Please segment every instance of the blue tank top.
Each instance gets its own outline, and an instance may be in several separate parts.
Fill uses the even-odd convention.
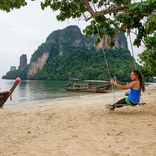
[[[130,88],[130,93],[128,97],[129,100],[133,103],[139,103],[140,99],[141,89],[140,90],[136,90],[132,88]]]

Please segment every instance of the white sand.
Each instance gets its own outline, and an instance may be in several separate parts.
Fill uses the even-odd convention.
[[[113,112],[110,112],[105,109],[105,103],[113,103],[113,93],[103,94],[98,94],[87,97],[80,97],[58,101],[54,101],[43,105],[25,106],[14,108],[5,108],[0,110],[0,156],[156,156],[156,87],[149,87],[142,96],[143,101],[147,103],[145,106],[125,107],[117,109]],[[115,92],[116,100],[118,100],[124,96],[125,91]]]

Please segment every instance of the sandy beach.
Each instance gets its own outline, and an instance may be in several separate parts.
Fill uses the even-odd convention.
[[[145,93],[142,94],[142,101],[147,103],[146,105],[133,107],[123,107],[112,112],[105,109],[105,104],[109,103],[113,103],[114,99],[113,93],[103,94],[96,94],[88,96],[84,96],[55,101],[44,104],[40,104],[29,106],[24,106],[0,109],[0,156],[156,156],[156,87],[152,86],[153,87],[147,87]],[[115,100],[119,100],[120,98],[124,97],[125,91],[115,92]]]

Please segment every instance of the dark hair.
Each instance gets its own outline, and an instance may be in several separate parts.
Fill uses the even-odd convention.
[[[145,84],[142,74],[137,70],[133,70],[135,71],[131,71],[133,72],[137,75],[140,82],[140,86],[143,92],[145,91]]]

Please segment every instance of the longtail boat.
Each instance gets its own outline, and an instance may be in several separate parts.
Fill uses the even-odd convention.
[[[93,83],[89,82],[90,83],[79,83],[80,79],[75,79],[71,80],[65,87],[66,92],[67,91],[76,92],[85,92],[100,93],[108,93],[112,87],[112,84],[105,85],[99,86],[94,86]]]
[[[10,100],[12,100],[12,94],[17,86],[20,82],[21,81],[20,78],[16,78],[15,82],[11,88],[10,90],[6,91],[0,92],[0,108],[2,108],[4,104],[10,96]]]

